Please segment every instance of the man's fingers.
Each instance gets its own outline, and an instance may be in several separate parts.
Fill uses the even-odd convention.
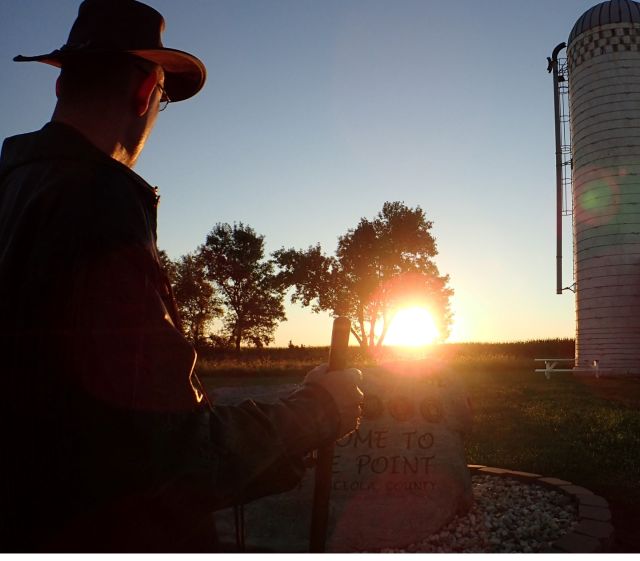
[[[362,374],[360,370],[352,368],[336,371],[327,371],[327,365],[322,365],[309,372],[305,378],[305,383],[321,386],[329,392],[337,406],[340,417],[340,436],[348,433],[357,428],[362,411],[363,394],[358,385],[362,383]]]

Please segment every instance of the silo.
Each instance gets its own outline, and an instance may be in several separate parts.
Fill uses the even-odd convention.
[[[578,19],[569,36],[566,47],[571,134],[574,271],[576,302],[576,369],[589,371],[596,364],[601,374],[618,375],[640,374],[640,3],[629,0],[610,0],[593,6]]]

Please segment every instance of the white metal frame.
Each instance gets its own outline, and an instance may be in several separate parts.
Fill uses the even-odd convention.
[[[551,373],[558,372],[576,372],[576,368],[556,368],[557,363],[575,363],[575,359],[573,358],[556,358],[534,359],[535,362],[545,362],[545,369],[535,369],[535,373],[544,373],[547,380],[551,378]],[[595,374],[596,378],[600,378],[599,361],[595,359],[592,364],[591,369]]]
[[[546,379],[550,379],[552,372],[573,372],[573,368],[556,368],[557,363],[574,363],[576,359],[572,358],[564,358],[542,359],[534,359],[535,362],[545,362],[545,369],[536,369],[535,372],[539,372],[545,374]]]

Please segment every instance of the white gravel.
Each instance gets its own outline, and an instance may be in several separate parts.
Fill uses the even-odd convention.
[[[403,549],[383,549],[383,553],[420,552],[445,553],[453,552],[466,553],[533,553],[547,551],[557,539],[572,530],[578,521],[577,506],[568,495],[539,485],[523,483],[516,479],[482,474],[472,476],[474,504],[467,514],[455,518],[439,532]]]

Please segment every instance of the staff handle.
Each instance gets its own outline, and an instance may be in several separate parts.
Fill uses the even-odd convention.
[[[310,538],[310,553],[320,553],[325,551],[327,532],[330,496],[331,492],[334,449],[334,444],[332,443],[317,450],[317,454]],[[328,367],[327,372],[346,369],[347,361],[347,352],[351,326],[349,319],[345,317],[339,317],[334,320],[333,325]]]

